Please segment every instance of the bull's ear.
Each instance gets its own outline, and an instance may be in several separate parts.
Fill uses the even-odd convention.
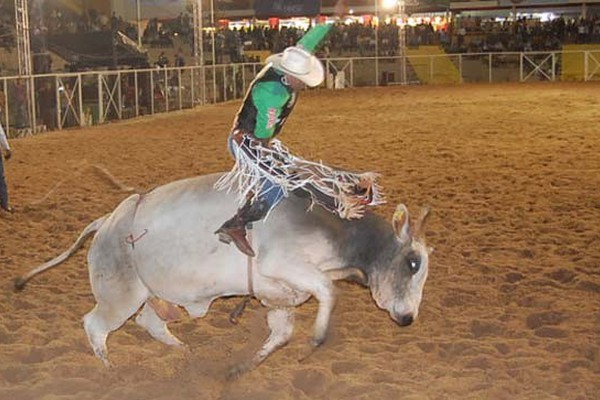
[[[393,216],[392,221],[393,228],[397,238],[402,243],[407,243],[410,239],[410,232],[409,215],[407,207],[403,204],[399,204],[396,209]]]

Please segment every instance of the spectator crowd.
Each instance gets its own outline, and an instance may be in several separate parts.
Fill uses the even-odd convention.
[[[440,26],[427,23],[407,27],[405,40],[408,47],[417,47],[423,45],[440,45],[449,53],[468,53],[518,51],[539,51],[560,50],[564,43],[600,43],[600,16],[593,11],[587,18],[562,16],[545,23],[538,19],[522,18],[500,22],[493,19],[457,16],[449,23]],[[207,62],[211,61],[210,52],[213,46],[213,36],[217,63],[258,61],[251,51],[258,50],[281,52],[285,47],[295,44],[304,33],[303,29],[292,27],[273,28],[269,26],[259,26],[251,28],[231,29],[220,27],[214,32],[203,32],[203,41]],[[114,14],[108,16],[90,8],[81,15],[72,11],[61,9],[46,3],[33,3],[38,4],[31,12],[33,38],[38,38],[45,52],[44,39],[46,35],[106,31],[120,31],[137,42],[137,26]],[[324,57],[374,56],[377,47],[379,56],[397,56],[399,45],[399,29],[396,24],[382,24],[377,28],[371,24],[352,23],[348,24],[337,24],[318,55]],[[150,60],[155,66],[185,66],[185,55],[192,55],[194,46],[193,22],[189,13],[181,13],[177,18],[165,20],[152,19],[146,23],[141,42],[148,48],[178,48],[177,54],[172,61],[163,53],[155,60]],[[1,12],[0,17],[0,46],[10,50],[15,44],[10,12]],[[50,72],[49,57],[45,57],[37,71]],[[2,2],[0,8],[9,7],[8,3]]]

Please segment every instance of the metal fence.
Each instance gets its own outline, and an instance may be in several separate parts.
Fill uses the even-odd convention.
[[[65,73],[0,78],[0,119],[12,138],[53,130],[102,124],[112,121],[186,109],[206,104],[222,102],[242,98],[261,65],[256,63],[208,66],[195,66],[176,68]],[[600,50],[514,53],[444,54],[426,56],[330,58],[323,61],[326,67],[327,78],[323,86],[330,89],[367,86],[418,84],[551,81],[600,81]]]

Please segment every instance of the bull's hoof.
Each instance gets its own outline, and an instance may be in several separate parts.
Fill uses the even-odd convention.
[[[311,345],[315,348],[319,347],[324,344],[324,343],[326,339],[326,335],[318,335],[320,336],[315,336],[311,341]]]
[[[307,359],[325,342],[326,337],[324,334],[323,336],[315,337],[310,341],[310,346],[308,346],[306,351],[304,351],[304,353],[298,360],[299,362],[303,362]]]
[[[302,351],[303,354],[298,358],[298,362],[302,363],[308,359],[308,357],[312,356],[313,354],[317,348],[311,345],[305,348],[307,349]]]
[[[254,368],[254,367],[251,363],[245,362],[247,363],[241,363],[234,366],[230,368],[227,374],[227,380],[231,381],[235,380],[239,378],[244,374],[248,372]]]
[[[14,287],[15,291],[22,291],[24,288],[27,282],[27,280],[26,280],[21,277],[18,277],[14,279]]]

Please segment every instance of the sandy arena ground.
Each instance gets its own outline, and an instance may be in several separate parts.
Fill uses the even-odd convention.
[[[110,336],[107,345],[114,368],[107,371],[91,353],[80,319],[96,304],[90,291],[84,250],[63,265],[38,277],[21,293],[12,293],[12,278],[64,251],[90,221],[114,208],[126,195],[88,166],[99,163],[129,185],[144,189],[185,177],[228,169],[232,163],[225,149],[225,139],[239,102],[81,130],[72,130],[12,141],[15,157],[6,165],[10,191],[17,213],[0,215],[0,263],[2,270],[0,313],[0,399],[587,399],[598,398],[600,388],[600,83],[435,87],[405,87],[312,92],[304,94],[281,139],[299,155],[356,170],[380,171],[390,202],[376,211],[388,219],[397,203],[404,201],[415,214],[421,205],[430,204],[434,212],[427,225],[428,243],[435,247],[419,319],[411,327],[399,328],[372,300],[366,289],[341,282],[328,342],[302,364],[298,360],[306,348],[316,308],[314,300],[299,308],[294,339],[256,370],[231,383],[224,379],[227,368],[258,349],[267,332],[263,310],[254,303],[236,327],[228,323],[228,313],[238,301],[218,300],[206,318],[172,323],[172,331],[190,346],[189,353],[158,343],[132,321]]]

